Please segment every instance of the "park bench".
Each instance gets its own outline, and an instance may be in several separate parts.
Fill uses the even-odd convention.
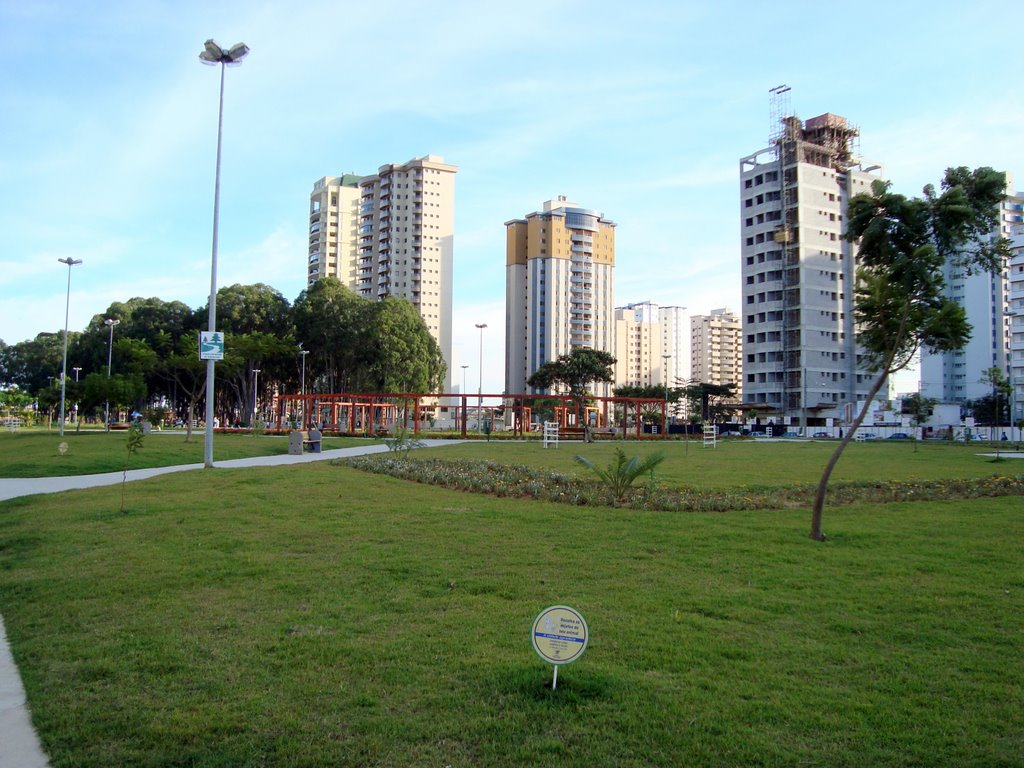
[[[289,455],[302,455],[307,446],[312,453],[320,453],[322,450],[322,433],[318,430],[314,429],[309,431],[301,430],[296,430],[289,433]]]

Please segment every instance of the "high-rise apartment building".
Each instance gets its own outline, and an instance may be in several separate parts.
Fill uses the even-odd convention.
[[[617,360],[615,374],[615,385],[650,386],[680,386],[690,378],[690,337],[689,320],[686,308],[677,306],[663,307],[653,302],[639,302],[615,308],[615,355]]]
[[[880,167],[855,156],[856,128],[839,115],[825,114],[802,122],[795,116],[783,116],[769,147],[740,160],[740,182],[743,366],[743,404],[792,424],[836,415],[842,407],[864,399],[871,385],[871,375],[863,366],[856,347],[853,312],[856,248],[842,238],[848,201],[853,195],[870,191],[871,183],[882,175]]]
[[[354,174],[344,174],[338,177],[325,177],[315,182],[310,198],[309,242],[307,284],[311,285],[323,277],[332,276],[353,289],[356,281],[355,259],[357,251],[360,191],[358,185],[362,177]]]
[[[1015,425],[1024,418],[1024,201],[1018,193],[1017,200],[1013,202],[1014,212],[1013,230],[1010,236],[1011,240],[1012,255],[1008,267],[1008,305],[1010,329],[1010,347],[1009,380],[1013,389],[1011,418]]]
[[[667,380],[661,330],[658,306],[649,302],[644,302],[615,308],[615,344],[613,353],[616,357],[615,386],[644,386],[665,385]]]
[[[944,266],[945,294],[963,306],[972,327],[971,338],[961,350],[937,353],[922,351],[920,363],[920,389],[922,396],[945,402],[963,403],[991,394],[992,386],[981,379],[985,371],[996,366],[1007,376],[1011,375],[1011,347],[1013,340],[1013,279],[1015,266],[1019,267],[1020,256],[1015,256],[1004,273],[994,274],[981,271],[970,274],[958,266],[948,263]],[[1008,187],[1007,197],[1000,205],[998,230],[992,235],[1010,238],[1021,228],[1024,193],[1014,194]]]
[[[665,367],[665,375],[670,387],[683,386],[691,379],[690,323],[687,308],[680,306],[659,306],[658,312],[662,341],[663,355],[668,355],[668,359],[664,361]]]
[[[696,315],[691,317],[691,374],[694,381],[721,386],[726,385],[736,385],[738,394],[743,371],[742,354],[742,324],[739,317],[726,308],[712,309],[708,315]]]
[[[308,277],[310,284],[321,277],[332,274],[354,292],[373,301],[392,296],[407,298],[415,306],[441,350],[448,367],[445,390],[450,392],[452,377],[452,316],[454,213],[454,181],[457,167],[432,154],[398,165],[382,165],[376,175],[327,177],[315,183],[310,206],[310,237]]]
[[[506,223],[506,394],[528,393],[526,381],[540,366],[579,346],[614,353],[614,286],[615,224],[596,211],[582,208],[562,197],[544,203],[543,210]]]

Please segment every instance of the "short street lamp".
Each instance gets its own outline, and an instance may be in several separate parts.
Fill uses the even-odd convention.
[[[665,408],[665,416],[666,422],[663,426],[663,431],[667,433],[668,405],[668,396],[669,384],[668,365],[671,355],[665,354],[662,355],[663,363],[663,372],[665,391],[665,399],[666,403]]]
[[[63,359],[61,375],[61,396],[59,426],[59,432],[60,436],[64,436],[65,416],[66,378],[67,362],[68,334],[69,305],[70,301],[71,268],[82,263],[82,260],[77,260],[69,257],[64,259],[58,259],[59,262],[68,265],[68,273],[66,307],[63,347]]]
[[[479,376],[478,403],[478,432],[482,430],[482,361],[483,339],[483,330],[488,327],[486,323],[475,324],[475,326],[480,332]]]
[[[463,405],[463,429],[465,430],[468,425],[466,423],[468,419],[465,408],[466,382],[466,372],[468,368],[468,363],[461,366],[462,370],[462,387],[461,389]]]
[[[208,332],[213,333],[216,328],[217,255],[222,133],[223,117],[224,76],[225,66],[238,65],[250,50],[244,43],[238,43],[226,51],[211,39],[204,42],[204,50],[198,55],[203,64],[212,65],[221,64],[216,161],[212,245],[211,260],[211,282],[209,303]],[[213,468],[214,379],[215,375],[215,360],[207,359],[206,405],[206,423],[204,449],[204,467]]]

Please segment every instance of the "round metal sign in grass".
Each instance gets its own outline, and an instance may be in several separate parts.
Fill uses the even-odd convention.
[[[533,648],[543,660],[556,666],[570,663],[581,657],[587,646],[589,633],[587,625],[581,614],[571,607],[560,605],[556,605],[543,609],[534,620],[531,637]]]

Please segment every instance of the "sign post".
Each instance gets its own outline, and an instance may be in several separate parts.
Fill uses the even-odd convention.
[[[224,334],[217,331],[200,331],[200,360],[223,360],[224,356]]]
[[[531,642],[536,653],[546,662],[554,666],[552,690],[557,689],[558,666],[573,662],[581,656],[587,647],[589,636],[588,626],[580,613],[571,607],[560,605],[556,605],[543,609],[534,620],[531,635]]]

